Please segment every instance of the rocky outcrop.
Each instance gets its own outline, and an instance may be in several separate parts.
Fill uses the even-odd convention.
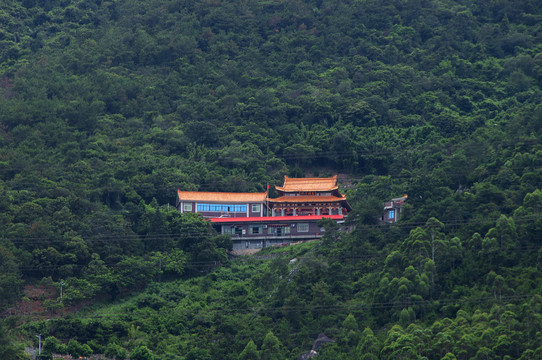
[[[298,357],[297,360],[306,360],[311,359],[318,355],[318,354],[317,350],[326,344],[334,341],[323,333],[321,333],[313,343],[312,349],[306,353],[303,354]]]

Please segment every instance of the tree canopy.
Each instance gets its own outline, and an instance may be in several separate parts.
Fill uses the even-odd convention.
[[[307,352],[322,331],[335,341],[315,350],[320,358],[426,358],[430,359],[539,358],[542,351],[540,331],[542,167],[542,2],[532,0],[487,2],[441,1],[217,0],[3,0],[0,5],[0,313],[7,321],[0,326],[0,342],[31,345],[41,332],[51,353],[104,354],[111,358],[191,359],[294,358]],[[177,212],[175,190],[256,192],[281,183],[284,176],[328,176],[338,173],[353,209],[346,221],[354,231],[345,233],[333,228],[321,243],[268,251],[269,257],[230,260],[231,239],[217,235],[203,218]],[[392,226],[379,223],[383,202],[408,193],[400,221]],[[45,322],[29,314],[28,307],[38,301],[53,320]],[[4,358],[21,358],[21,346],[2,347]],[[73,311],[92,303],[88,314]]]

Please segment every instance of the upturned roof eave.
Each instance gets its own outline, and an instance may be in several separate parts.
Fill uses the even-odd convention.
[[[336,186],[329,188],[315,188],[305,187],[301,188],[301,185],[299,188],[295,189],[287,189],[284,187],[275,186],[276,190],[281,192],[290,193],[294,193],[303,191],[304,192],[308,191],[317,192],[326,192],[331,191],[338,190],[338,186]]]
[[[337,179],[337,175],[332,177],[324,178],[291,178],[285,175],[284,180],[283,186],[275,186],[277,191],[286,192],[315,191],[332,191],[338,189]]]

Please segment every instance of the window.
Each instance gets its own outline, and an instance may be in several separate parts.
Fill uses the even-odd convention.
[[[251,211],[254,212],[260,212],[260,204],[252,204],[251,207]]]
[[[299,223],[297,226],[297,231],[300,232],[308,232],[309,230],[309,224],[307,223]]]
[[[252,225],[254,226],[250,226],[250,233],[253,234],[258,234],[262,233],[261,228],[261,226],[256,226]]]
[[[275,236],[282,236],[286,234],[290,234],[290,226],[288,225],[272,225],[268,227],[268,234]]]
[[[197,207],[198,212],[219,212],[223,213],[228,212],[246,212],[247,208],[247,205],[222,204],[211,204],[199,203],[198,202]]]
[[[191,212],[192,210],[192,203],[184,203],[183,206],[183,211],[186,212]]]
[[[388,219],[394,219],[395,217],[395,210],[389,210],[388,213]]]

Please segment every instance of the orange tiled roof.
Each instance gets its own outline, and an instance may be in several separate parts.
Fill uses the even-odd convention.
[[[244,193],[222,192],[206,192],[184,191],[178,190],[178,196],[179,200],[186,201],[199,201],[229,203],[244,202],[242,203],[253,202],[263,202],[266,200],[267,192],[259,193]]]
[[[285,175],[284,184],[282,187],[276,186],[277,190],[285,192],[315,191],[330,191],[338,189],[337,182],[337,175],[330,178],[290,178]]]
[[[313,203],[330,202],[345,201],[347,197],[323,196],[312,196],[306,195],[308,196],[302,195],[304,196],[283,196],[278,198],[270,199],[269,198],[269,202],[274,203]]]

